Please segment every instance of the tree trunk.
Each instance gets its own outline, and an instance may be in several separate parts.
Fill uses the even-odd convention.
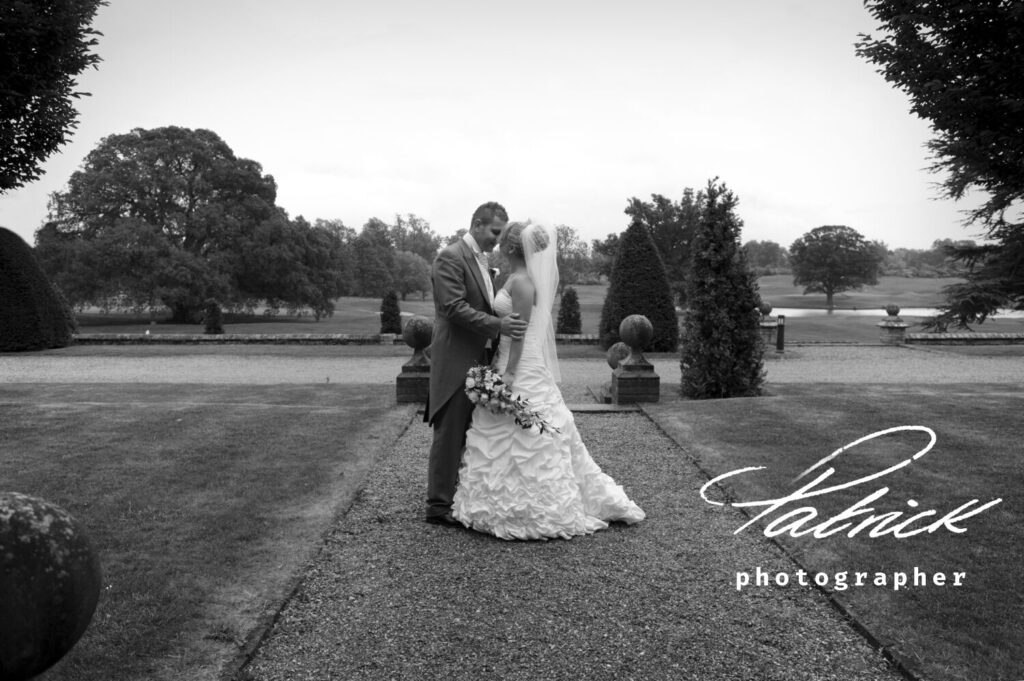
[[[833,299],[834,292],[830,289],[826,291],[826,305],[827,309],[831,311],[834,308]]]

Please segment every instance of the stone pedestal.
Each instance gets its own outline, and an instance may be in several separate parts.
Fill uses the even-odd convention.
[[[876,325],[880,328],[880,340],[883,344],[890,345],[903,345],[906,341],[906,329],[910,326],[897,316],[888,316]]]
[[[623,319],[618,333],[629,350],[629,355],[621,359],[613,370],[610,390],[612,403],[617,405],[627,403],[650,402],[658,402],[660,398],[660,380],[653,367],[643,356],[642,351],[650,342],[653,337],[653,327],[648,319],[642,315],[631,315]],[[608,361],[611,365],[611,354]]]
[[[613,371],[611,386],[611,400],[613,404],[637,403],[642,402],[657,403],[660,398],[660,377],[655,373],[653,365],[648,364],[622,364]]]
[[[411,359],[402,366],[402,371],[396,379],[396,397],[398,403],[426,403],[429,394],[430,362],[427,351],[431,342],[433,326],[432,320],[421,316],[414,316],[407,322],[403,332],[403,339],[414,351]]]
[[[776,344],[776,333],[778,326],[778,322],[775,318],[769,317],[764,317],[760,323],[760,331],[766,347],[770,347]]]
[[[405,364],[396,379],[396,395],[398,403],[426,403],[429,393],[430,365],[420,366]]]

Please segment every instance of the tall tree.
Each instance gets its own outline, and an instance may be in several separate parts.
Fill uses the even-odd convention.
[[[1024,3],[1001,0],[978,0],[974,2],[939,2],[931,0],[868,0],[865,7],[880,24],[881,38],[861,34],[856,53],[879,67],[879,74],[910,97],[912,112],[929,122],[934,136],[927,144],[933,156],[932,172],[943,173],[942,194],[957,201],[970,192],[986,197],[982,204],[968,213],[967,224],[981,224],[992,243],[980,245],[951,245],[946,253],[965,264],[967,282],[946,288],[947,301],[933,325],[966,327],[970,322],[980,322],[1001,308],[1024,309],[1024,240],[1021,236],[1024,189],[1024,83]]]
[[[119,306],[168,306],[177,322],[193,322],[208,297],[234,304],[253,298],[303,305],[329,299],[338,290],[330,286],[314,296],[303,276],[314,268],[306,264],[312,242],[306,238],[309,224],[293,224],[276,204],[276,184],[255,161],[236,157],[228,146],[212,131],[168,127],[108,136],[86,158],[82,168],[73,174],[66,190],[52,195],[50,222],[35,235],[40,260],[73,302],[98,302],[98,296]],[[82,289],[72,286],[84,281]]]
[[[616,233],[612,233],[607,235],[603,240],[594,239],[591,244],[592,262],[592,270],[599,276],[610,277],[613,265],[615,255],[618,250],[620,234]]]
[[[759,295],[756,280],[747,263],[744,249],[739,245],[742,223],[735,210],[739,199],[724,185],[713,179],[701,194],[700,223],[693,244],[692,275],[689,280],[688,309],[684,316],[681,346],[681,389],[684,396],[699,399],[760,395],[764,380],[763,357],[764,343],[760,333]]]
[[[394,281],[395,289],[404,302],[408,294],[419,292],[422,298],[431,290],[430,264],[420,254],[409,251],[398,251],[394,257],[395,266]]]
[[[795,286],[804,286],[804,293],[824,293],[826,297],[826,306],[832,309],[834,295],[849,290],[860,290],[865,285],[875,285],[884,255],[874,243],[869,242],[857,231],[845,226],[823,226],[814,229],[795,241],[789,248]]]
[[[557,241],[557,255],[559,275],[558,290],[560,294],[567,285],[579,284],[583,282],[591,266],[589,247],[586,241],[582,240],[575,229],[566,225],[558,225],[556,229]]]
[[[442,243],[442,238],[433,231],[427,221],[411,213],[404,218],[399,215],[395,215],[395,223],[391,228],[391,239],[395,249],[399,251],[407,251],[417,254],[428,263],[432,263]]]
[[[101,0],[54,0],[40,1],[13,0],[5,3],[0,12],[0,193],[19,187],[38,178],[41,163],[68,140],[77,125],[78,113],[71,101],[89,93],[77,91],[77,76],[90,66],[96,67],[101,58],[90,51],[97,43],[96,36],[102,35],[90,26],[99,6],[109,4]]]
[[[629,200],[625,213],[648,229],[662,259],[674,294],[679,302],[684,302],[691,249],[691,243],[699,221],[699,211],[698,202],[700,198],[691,188],[685,188],[681,199],[677,202],[659,194],[652,194],[650,202],[644,202],[634,197]]]
[[[752,240],[745,243],[743,247],[749,265],[759,274],[775,274],[779,270],[788,267],[788,254],[785,248],[773,241],[762,241]]]

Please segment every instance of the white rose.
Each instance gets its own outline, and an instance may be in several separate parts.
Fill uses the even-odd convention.
[[[466,388],[470,388],[474,387],[475,383],[475,382],[471,377],[467,377],[465,382],[465,386]]]

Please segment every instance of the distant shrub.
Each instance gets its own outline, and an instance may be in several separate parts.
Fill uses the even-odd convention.
[[[224,329],[222,323],[223,316],[221,307],[217,300],[210,298],[204,304],[204,330],[205,334],[224,334]]]
[[[398,295],[395,290],[388,290],[383,297],[380,310],[381,326],[380,333],[383,334],[387,333],[402,334],[401,321],[401,316]]]
[[[556,333],[561,334],[581,334],[581,318],[580,307],[576,289],[570,286],[565,288],[562,294],[556,329]]]

